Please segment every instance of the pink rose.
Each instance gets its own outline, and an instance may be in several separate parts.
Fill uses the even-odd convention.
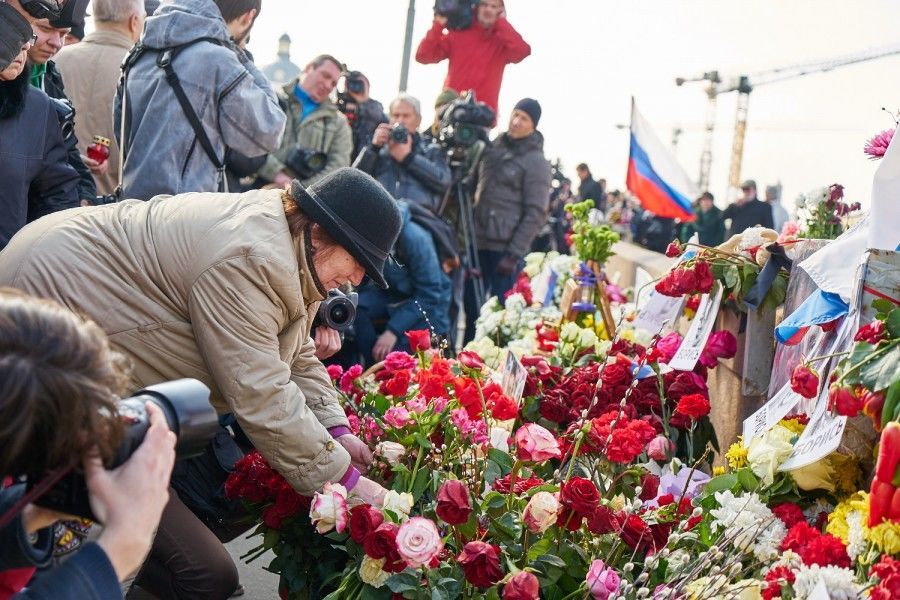
[[[620,578],[612,568],[607,569],[602,560],[594,560],[587,574],[586,579],[588,589],[594,600],[606,600],[618,590],[620,583]]]
[[[539,600],[540,586],[539,581],[533,573],[526,571],[521,571],[508,580],[503,589],[502,600]]]
[[[423,413],[427,408],[427,404],[426,399],[422,396],[418,396],[405,402],[405,407],[412,413]]]
[[[675,447],[672,441],[662,435],[659,435],[652,440],[651,440],[647,447],[647,454],[650,459],[662,462],[667,460],[674,451]]]
[[[409,410],[401,406],[393,406],[387,410],[384,416],[384,421],[390,426],[398,429],[402,428],[411,422]]]
[[[556,523],[560,507],[559,500],[555,494],[545,491],[539,491],[529,501],[523,513],[523,522],[532,533],[539,534],[544,532],[552,525]]]
[[[715,368],[719,359],[727,359],[735,356],[737,349],[737,342],[735,336],[730,332],[725,330],[721,330],[711,334],[701,355],[699,362],[708,368]]]
[[[524,461],[537,462],[543,462],[549,459],[561,457],[561,452],[557,441],[551,432],[539,425],[532,423],[528,423],[517,430],[515,434],[515,444],[517,451],[517,458]]]
[[[320,534],[324,534],[334,529],[339,533],[343,532],[347,525],[348,520],[347,503],[347,490],[340,484],[325,483],[322,492],[317,492],[311,502],[310,515],[311,520]]]
[[[660,362],[667,363],[672,359],[680,346],[682,342],[682,336],[676,332],[671,332],[659,340],[655,347],[660,355]]]
[[[429,563],[435,557],[439,554],[443,546],[442,539],[434,522],[426,518],[418,517],[413,517],[400,526],[396,540],[398,552],[406,561],[411,568],[418,568]]]

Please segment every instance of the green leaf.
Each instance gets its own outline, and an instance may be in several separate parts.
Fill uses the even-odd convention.
[[[280,533],[278,530],[270,529],[265,533],[263,544],[266,549],[272,549],[277,545],[280,540]]]
[[[390,407],[390,401],[384,395],[378,394],[375,398],[373,404],[376,409],[380,414],[384,414]]]
[[[750,492],[756,491],[759,486],[759,480],[749,467],[740,469],[737,473],[738,482],[745,491]]]
[[[534,561],[538,558],[548,553],[553,546],[553,541],[552,536],[545,536],[530,547],[526,557],[526,562],[530,563]]]
[[[729,265],[724,271],[723,276],[725,283],[726,288],[732,289],[737,287],[740,283],[740,278],[738,268],[736,265]]]
[[[392,591],[396,593],[401,593],[418,589],[420,585],[420,578],[418,572],[408,569],[402,572],[397,573],[388,578],[386,582],[387,587]]]
[[[485,497],[482,502],[482,510],[499,508],[505,506],[507,500],[507,496],[495,491],[490,491]]]
[[[787,278],[780,273],[774,279],[770,288],[764,299],[760,308],[764,309],[774,310],[783,303],[786,297],[787,287]]]
[[[511,471],[514,464],[514,460],[511,455],[496,448],[488,448],[488,458],[497,463],[503,470],[503,475],[505,475]]]
[[[430,450],[433,446],[431,442],[424,436],[420,433],[415,433],[415,439],[419,446],[425,449]]]
[[[889,313],[885,322],[886,328],[892,338],[896,339],[900,338],[900,309],[894,309]]]
[[[900,345],[895,345],[892,349],[865,364],[860,371],[860,379],[865,387],[874,391],[878,391],[889,387],[894,381],[900,373]]]
[[[421,469],[416,473],[416,478],[413,484],[412,493],[414,500],[417,501],[423,494],[429,486],[431,479],[431,472],[426,469]]]
[[[900,406],[900,378],[898,380],[892,383],[885,394],[885,399],[883,411],[881,417],[881,426],[884,427],[893,417],[894,412],[897,406]]]
[[[491,484],[498,479],[503,476],[502,467],[495,461],[489,459],[485,461],[485,475],[484,475],[486,483]]]
[[[738,476],[733,473],[730,473],[714,477],[708,482],[704,489],[704,495],[708,496],[712,496],[715,492],[734,489],[739,483]]]
[[[365,583],[361,591],[360,600],[390,600],[393,594],[389,588],[385,586],[378,588],[377,589]]]
[[[510,512],[506,512],[499,519],[491,519],[491,523],[488,531],[509,542],[514,542],[518,540],[522,533],[522,525],[518,521],[516,515]]]
[[[880,319],[884,319],[894,310],[894,306],[892,302],[886,299],[878,298],[871,303],[876,312],[876,318]]]

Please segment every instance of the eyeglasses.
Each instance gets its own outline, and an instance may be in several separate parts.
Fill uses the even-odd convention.
[[[63,6],[66,0],[20,0],[23,8],[33,17],[37,19],[41,19],[46,18],[52,20],[58,19]]]

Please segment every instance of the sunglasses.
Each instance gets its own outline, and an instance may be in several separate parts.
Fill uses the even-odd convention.
[[[47,19],[54,20],[59,18],[63,6],[66,0],[20,0],[22,7],[33,17],[37,19]]]

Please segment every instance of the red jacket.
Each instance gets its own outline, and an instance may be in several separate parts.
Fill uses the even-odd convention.
[[[419,45],[416,54],[416,61],[422,64],[436,63],[449,58],[449,69],[444,84],[445,89],[452,89],[462,94],[470,89],[475,90],[477,100],[485,103],[496,112],[500,87],[506,64],[519,62],[531,54],[531,48],[505,18],[500,17],[492,29],[485,29],[475,21],[469,29],[444,31],[443,26],[435,22]]]

